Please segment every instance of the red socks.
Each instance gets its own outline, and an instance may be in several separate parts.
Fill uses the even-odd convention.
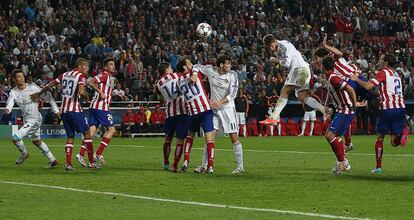
[[[86,147],[86,149],[88,153],[88,159],[90,163],[94,163],[93,148],[93,146],[92,139],[84,139],[84,143]]]
[[[341,139],[337,137],[336,137],[329,142],[329,143],[331,146],[332,150],[335,154],[337,158],[338,161],[343,161],[345,160],[345,156],[344,147]]]
[[[66,155],[66,164],[68,165],[72,165],[72,155],[73,143],[66,143],[65,147]]]
[[[102,154],[104,150],[107,146],[110,143],[111,139],[104,137],[103,137],[99,147],[96,153],[98,155],[102,155]]]
[[[193,138],[190,136],[188,136],[185,140],[185,142],[184,147],[185,145],[184,154],[184,161],[188,161],[189,163],[190,154],[193,143]]]
[[[181,144],[177,144],[176,147],[174,157],[174,163],[173,165],[176,169],[177,167],[183,152],[183,145]]]
[[[84,142],[82,142],[82,143],[79,154],[80,154],[80,156],[84,157],[86,151],[86,147]]]
[[[215,146],[213,141],[209,141],[208,143],[207,141],[207,147],[208,163],[208,167],[213,167],[214,163],[214,148]]]
[[[165,140],[163,147],[164,163],[165,164],[169,164],[169,156],[171,149],[171,142],[166,142]]]
[[[381,168],[382,166],[381,162],[382,163],[383,147],[383,141],[381,141],[377,140],[375,144],[375,148],[376,164],[376,168]]]

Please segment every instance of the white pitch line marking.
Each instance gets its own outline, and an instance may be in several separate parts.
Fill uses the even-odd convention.
[[[297,154],[309,154],[328,155],[332,155],[333,153],[329,151],[330,152],[325,152],[305,151],[288,151],[268,150],[261,150],[247,149],[243,149],[243,152],[247,152],[268,153],[276,153]],[[120,147],[139,148],[159,148],[159,146],[139,145],[113,145],[111,144],[110,146]],[[383,157],[414,157],[414,154],[386,154],[388,155],[383,155]],[[365,153],[358,153],[350,152],[352,153],[348,153],[348,155],[367,156],[375,156],[375,154]],[[229,151],[233,152],[233,149],[220,149],[216,148],[215,151]],[[62,145],[48,145],[53,147],[64,146]],[[203,148],[194,148],[194,147],[191,149],[199,150],[203,150]]]
[[[287,214],[305,216],[333,219],[359,220],[369,220],[369,218],[361,218],[342,216],[326,214],[322,214],[305,212],[294,211],[274,209],[261,208],[247,207],[228,205],[218,204],[199,202],[178,200],[172,199],[168,199],[153,197],[136,195],[132,195],[123,193],[110,192],[106,192],[90,190],[73,188],[59,186],[39,184],[28,183],[22,182],[4,181],[0,180],[0,183],[12,185],[19,185],[37,187],[42,188],[55,189],[69,191],[85,193],[97,194],[114,196],[118,196],[143,200],[148,200],[153,201],[173,203],[184,204],[198,206],[212,207],[219,208],[227,208],[231,209],[251,211],[262,212],[267,212],[283,214]]]

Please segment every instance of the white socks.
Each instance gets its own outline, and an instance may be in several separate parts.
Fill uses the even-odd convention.
[[[270,125],[269,127],[270,131],[270,135],[273,136],[274,136],[273,131],[274,130],[273,125]]]
[[[237,166],[243,169],[244,169],[243,160],[243,152],[242,145],[238,140],[237,142],[233,144],[233,148],[236,158]]]
[[[325,109],[323,105],[318,102],[315,98],[311,97],[307,97],[305,101],[305,104],[316,110],[320,111],[323,114],[325,114]]]
[[[313,121],[309,122],[311,123],[310,126],[310,136],[314,135],[313,134],[314,126],[314,122]]]
[[[272,119],[279,120],[281,111],[283,110],[287,103],[288,99],[286,98],[279,98],[277,102],[275,107],[271,116]]]
[[[204,145],[202,159],[202,165],[203,167],[207,167],[208,161],[207,146],[205,143]]]
[[[308,122],[304,121],[302,123],[301,130],[301,134],[299,134],[303,136],[305,132],[306,127],[306,123]]]
[[[243,136],[246,137],[247,137],[247,131],[246,124],[244,124],[243,127]]]
[[[19,140],[21,141],[16,142],[15,144],[19,151],[23,154],[27,154],[27,151],[23,142],[24,141]]]
[[[46,144],[42,141],[42,143],[38,146],[37,146],[48,159],[52,162],[55,160],[56,160],[56,159],[51,152]]]

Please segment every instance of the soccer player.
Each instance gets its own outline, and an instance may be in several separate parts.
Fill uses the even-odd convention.
[[[336,48],[328,45],[327,40],[327,36],[326,33],[323,42],[323,46],[315,50],[314,55],[316,59],[316,63],[320,66],[322,61],[326,56],[330,56],[334,58],[335,62],[333,70],[335,74],[348,83],[355,91],[357,96],[361,97],[362,99],[370,101],[376,98],[376,96],[363,88],[356,83],[351,78],[351,76],[360,71],[356,66],[345,59],[345,54]],[[355,149],[351,140],[351,124],[345,134],[345,148],[346,152]],[[362,76],[358,76],[363,82],[368,80]]]
[[[243,174],[244,170],[242,145],[239,140],[238,132],[239,128],[236,118],[236,113],[234,99],[236,98],[238,90],[238,80],[237,73],[231,70],[231,58],[225,55],[218,57],[216,63],[217,67],[200,65],[198,64],[193,67],[193,72],[199,72],[208,77],[210,88],[210,103],[214,113],[214,117],[213,119],[215,132],[220,129],[222,129],[224,133],[228,134],[233,145],[233,149],[236,157],[237,166],[232,173],[238,175]],[[205,168],[206,160],[206,155],[203,153],[203,163],[201,167]]]
[[[66,171],[72,172],[75,170],[72,164],[72,153],[75,133],[82,133],[84,137],[83,141],[87,147],[89,163],[89,168],[97,168],[97,167],[94,161],[93,152],[93,145],[90,133],[87,119],[84,115],[80,104],[79,97],[80,95],[86,102],[88,98],[85,86],[86,82],[86,77],[89,67],[89,61],[83,58],[78,58],[75,62],[75,69],[64,73],[48,84],[39,92],[32,94],[31,98],[36,101],[42,94],[58,84],[62,84],[62,103],[61,105],[62,119],[67,135],[67,141],[65,145],[66,157]],[[106,96],[98,88],[94,87],[95,91],[99,91],[102,98]]]
[[[185,100],[188,107],[189,123],[189,133],[185,140],[184,149],[184,160],[182,168],[182,171],[186,171],[188,167],[191,148],[193,143],[193,139],[198,130],[202,128],[205,134],[206,147],[204,148],[204,152],[207,156],[207,165],[196,169],[199,173],[204,172],[211,174],[214,173],[213,167],[214,163],[214,150],[215,146],[214,141],[215,135],[213,123],[213,112],[212,112],[207,94],[204,89],[201,79],[198,77],[202,77],[196,71],[192,71],[193,66],[190,60],[184,57],[177,63],[177,68],[179,79],[178,87]]]
[[[58,162],[46,144],[42,140],[40,136],[40,127],[42,123],[42,116],[38,108],[38,101],[31,100],[30,95],[40,91],[40,88],[34,84],[26,84],[24,74],[22,70],[17,69],[13,71],[12,76],[15,81],[16,85],[10,92],[4,112],[5,114],[9,114],[12,110],[14,103],[18,105],[22,113],[24,125],[11,137],[15,145],[21,153],[20,157],[16,160],[15,164],[22,164],[29,156],[29,155],[22,139],[26,136],[30,137],[34,145],[36,145],[49,160],[47,168],[52,168],[57,165]],[[52,111],[58,115],[61,115],[53,97],[47,100],[52,105]]]
[[[395,57],[390,54],[383,54],[379,59],[379,64],[380,70],[377,72],[376,77],[367,82],[360,79],[357,73],[350,78],[366,89],[371,90],[376,87],[378,87],[380,102],[380,111],[378,116],[376,125],[377,139],[375,144],[376,168],[372,170],[372,173],[381,174],[382,172],[382,166],[383,144],[385,134],[391,131],[391,145],[394,147],[403,146],[407,143],[408,135],[408,129],[405,123],[405,107],[402,89],[402,81],[398,74],[391,68],[395,62]]]
[[[112,90],[114,89],[116,80],[114,77],[115,73],[116,75],[115,62],[113,58],[107,58],[104,62],[104,69],[101,73],[90,80],[87,84],[91,87],[98,87],[101,92],[102,93],[96,91],[94,96],[89,107],[89,122],[88,120],[90,134],[93,139],[100,125],[104,126],[106,130],[104,134],[99,147],[96,152],[95,159],[99,161],[102,165],[106,163],[103,154],[102,156],[104,150],[110,142],[112,138],[116,131],[114,124],[112,115],[110,111],[110,106],[112,99]],[[85,167],[87,166],[86,162],[84,158],[86,147],[83,142],[79,154],[75,155],[80,164]],[[103,97],[101,97],[101,93],[106,95]]]
[[[306,127],[307,122],[310,122],[310,129],[309,136],[313,136],[314,124],[316,120],[316,111],[308,106],[307,105],[303,105],[303,107],[305,111],[301,128],[302,129],[300,134],[297,136],[304,136],[304,134]]]
[[[178,172],[178,164],[181,157],[182,156],[184,139],[185,139],[188,133],[188,118],[185,99],[178,91],[178,82],[179,78],[177,74],[173,72],[170,63],[162,62],[158,65],[157,69],[161,77],[155,84],[158,91],[163,97],[166,108],[166,116],[164,129],[165,131],[165,137],[163,149],[164,160],[164,164],[163,166],[165,170],[169,170],[169,156],[171,148],[171,144],[174,134],[176,135],[176,147],[174,155],[174,162],[170,170],[173,172]]]
[[[300,52],[289,42],[285,40],[279,41],[271,34],[267,34],[263,39],[264,45],[275,55],[270,58],[270,62],[278,63],[289,70],[288,76],[282,89],[278,100],[272,114],[266,120],[260,121],[260,124],[270,125],[273,124],[277,124],[280,119],[280,114],[286,105],[287,103],[289,94],[295,90],[295,94],[301,102],[319,111],[323,114],[325,114],[325,108],[317,100],[310,96],[309,85],[311,74],[309,65],[303,58]]]
[[[335,61],[332,57],[326,56],[322,62],[322,67],[328,86],[329,91],[332,97],[336,108],[336,112],[332,121],[325,135],[326,139],[330,145],[337,158],[336,166],[331,170],[334,175],[340,174],[351,168],[351,167],[346,157],[343,143],[340,137],[344,133],[351,123],[355,115],[354,108],[355,107],[365,106],[366,103],[357,102],[356,95],[352,87],[334,73],[334,67]]]

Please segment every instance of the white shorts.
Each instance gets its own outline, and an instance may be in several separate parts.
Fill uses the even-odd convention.
[[[305,111],[303,121],[316,121],[316,111],[314,110],[312,111]]]
[[[292,68],[289,73],[286,79],[285,84],[286,85],[292,85],[296,87],[295,90],[295,95],[298,96],[298,92],[302,91],[303,90],[309,89],[309,85],[311,77],[311,73],[310,70],[309,65],[304,65],[306,66],[300,67]]]
[[[227,107],[229,108],[222,108],[218,110],[214,110],[214,114],[213,119],[214,129],[217,130],[222,129],[223,132],[227,134],[234,133],[238,133],[239,130],[238,125],[236,118],[236,113],[235,108],[231,107]]]
[[[239,125],[243,125],[247,124],[245,122],[246,118],[245,116],[245,112],[239,112],[235,113],[237,114],[237,122]]]
[[[27,136],[31,138],[32,142],[33,141],[41,139],[40,134],[40,130],[41,122],[39,121],[28,121],[14,134],[12,134],[17,136],[21,139],[22,139]]]

